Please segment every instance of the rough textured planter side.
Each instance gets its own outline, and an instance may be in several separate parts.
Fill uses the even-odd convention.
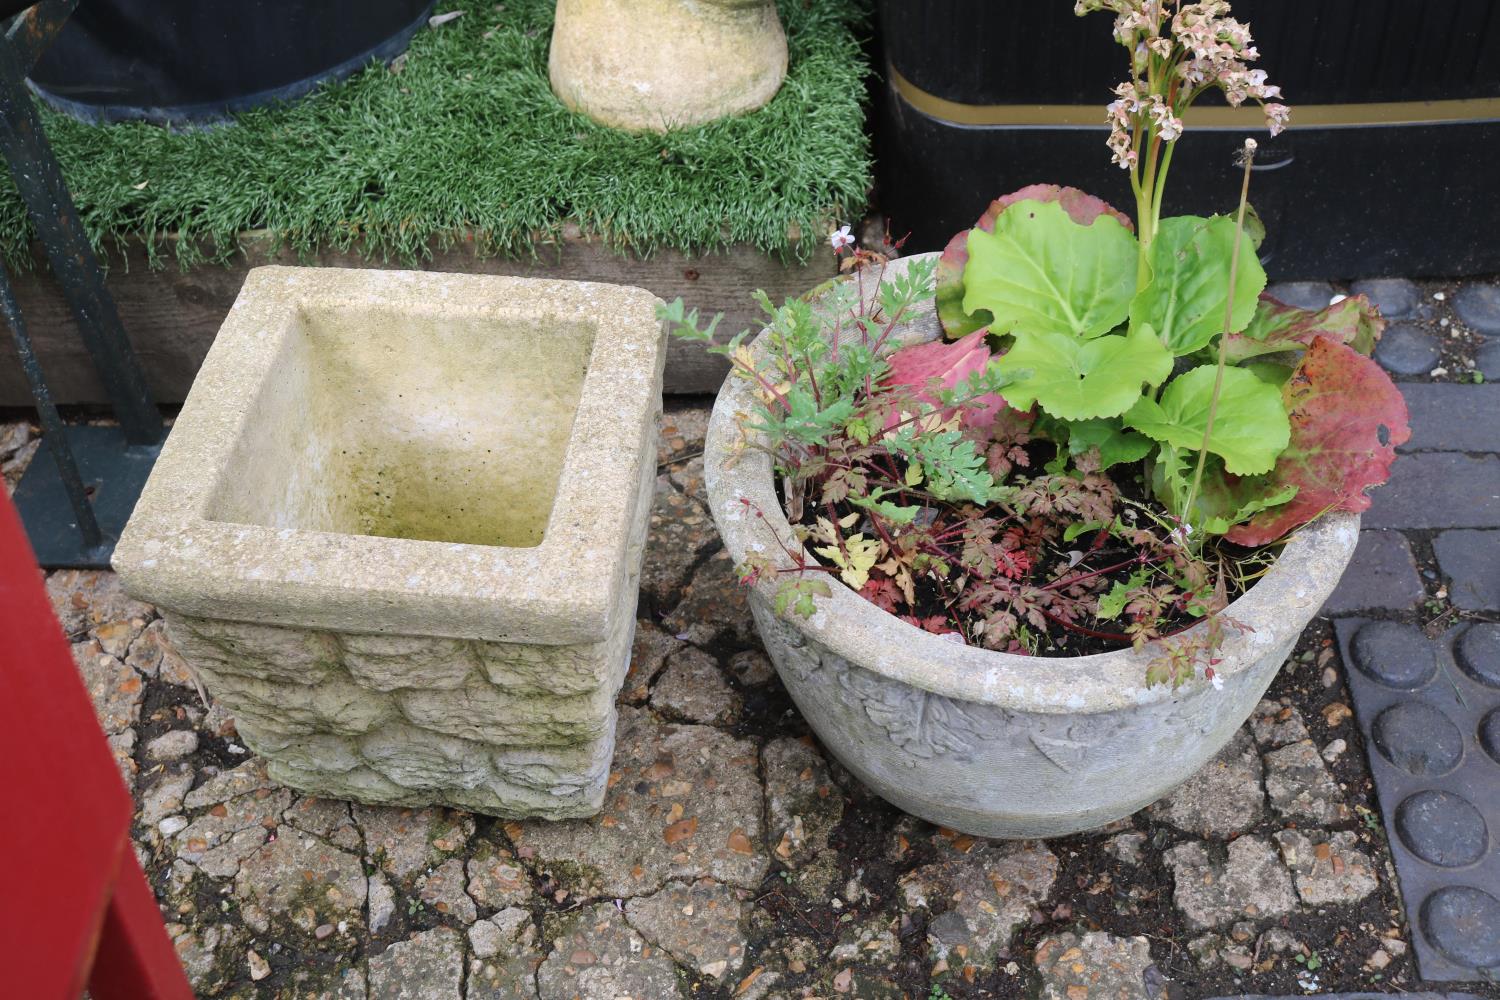
[[[613,749],[614,699],[627,667],[652,486],[664,347],[653,296],[641,289],[597,284],[410,272],[268,267],[253,270],[210,351],[114,556],[114,565],[131,594],[158,605],[181,652],[234,717],[244,743],[266,757],[275,779],[316,794],[406,805],[441,803],[503,816],[577,817],[598,811]]]
[[[1336,514],[1296,532],[1271,570],[1225,612],[1241,629],[1231,629],[1216,670],[1225,683],[1218,691],[1201,677],[1175,690],[1144,685],[1147,664],[1162,653],[1161,645],[1075,658],[1029,658],[958,645],[902,622],[836,582],[811,618],[780,618],[770,609],[776,582],[763,579],[749,596],[758,629],[784,683],[823,743],[868,786],[907,812],[969,834],[999,837],[1049,837],[1089,829],[1128,815],[1185,781],[1218,751],[1248,716],[1306,626],[1332,592],[1358,538],[1358,516]],[[708,433],[705,472],[711,510],[730,555],[738,562],[753,550],[792,568],[771,533],[790,544],[793,537],[776,495],[768,455],[742,447],[741,415],[752,410],[751,385],[731,376],[718,396]],[[901,342],[925,342],[942,335],[930,308],[899,333]]]
[[[774,0],[559,0],[549,56],[549,74],[554,92],[564,104],[606,125],[624,129],[659,131],[705,123],[724,116],[746,112],[766,104],[780,88],[787,69],[788,49]]]

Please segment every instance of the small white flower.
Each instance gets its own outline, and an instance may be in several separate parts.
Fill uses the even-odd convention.
[[[848,246],[852,246],[856,241],[855,237],[851,233],[851,226],[845,225],[839,230],[831,234],[830,239],[830,243],[833,249],[837,252]]]
[[[1222,676],[1212,667],[1205,667],[1205,675],[1215,690],[1222,690],[1224,686],[1224,681]]]

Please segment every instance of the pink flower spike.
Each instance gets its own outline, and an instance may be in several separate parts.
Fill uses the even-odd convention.
[[[921,401],[937,407],[939,400],[932,394],[935,388],[954,389],[966,382],[972,375],[985,369],[992,356],[984,338],[988,331],[981,328],[954,342],[939,341],[906,347],[892,354],[888,359],[890,370],[885,381],[888,385],[910,387]],[[965,427],[986,431],[1007,404],[999,394],[991,393],[978,398],[978,405],[964,408],[961,419]]]

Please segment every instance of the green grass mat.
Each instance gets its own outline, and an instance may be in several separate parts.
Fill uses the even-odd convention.
[[[473,236],[477,252],[524,255],[568,219],[620,249],[642,254],[664,248],[702,252],[745,241],[773,254],[793,252],[789,226],[819,235],[830,217],[849,221],[863,206],[871,174],[862,103],[868,66],[859,42],[868,4],[843,0],[780,0],[791,53],[787,81],[769,105],[748,115],[662,135],[629,134],[601,127],[561,106],[547,84],[547,56],[554,0],[456,0],[437,9],[464,9],[463,17],[416,35],[399,74],[377,65],[295,104],[243,114],[234,125],[180,133],[138,123],[91,127],[44,109],[45,127],[96,248],[132,236],[151,240],[154,261],[174,254],[181,265],[233,257],[239,232],[268,229],[280,243],[299,252],[356,247],[368,255],[409,262],[422,257],[431,239],[443,245]],[[0,252],[13,265],[23,264],[31,229],[8,175],[0,185]]]

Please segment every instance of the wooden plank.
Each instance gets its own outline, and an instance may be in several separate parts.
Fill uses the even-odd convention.
[[[679,296],[708,315],[725,313],[720,329],[729,334],[760,324],[761,315],[750,294],[761,287],[776,301],[802,293],[838,273],[835,257],[823,241],[809,263],[785,262],[742,244],[717,254],[691,255],[664,251],[647,258],[625,257],[569,228],[557,242],[539,247],[537,259],[480,258],[465,246],[434,251],[419,267],[426,270],[588,280],[643,286],[668,301]],[[149,267],[144,246],[136,242],[110,257],[107,284],[159,403],[181,403],[249,268],[269,263],[394,268],[401,264],[364,258],[357,252],[325,252],[303,260],[288,252],[273,253],[264,234],[246,234],[243,255],[230,266],[206,264],[183,271],[173,263],[155,271]],[[61,403],[101,403],[107,401],[57,285],[37,248],[35,270],[13,275],[16,292],[54,398]],[[727,369],[721,358],[705,354],[698,346],[673,342],[668,349],[666,392],[676,394],[715,393]],[[9,337],[0,344],[0,406],[29,406],[31,402]]]

